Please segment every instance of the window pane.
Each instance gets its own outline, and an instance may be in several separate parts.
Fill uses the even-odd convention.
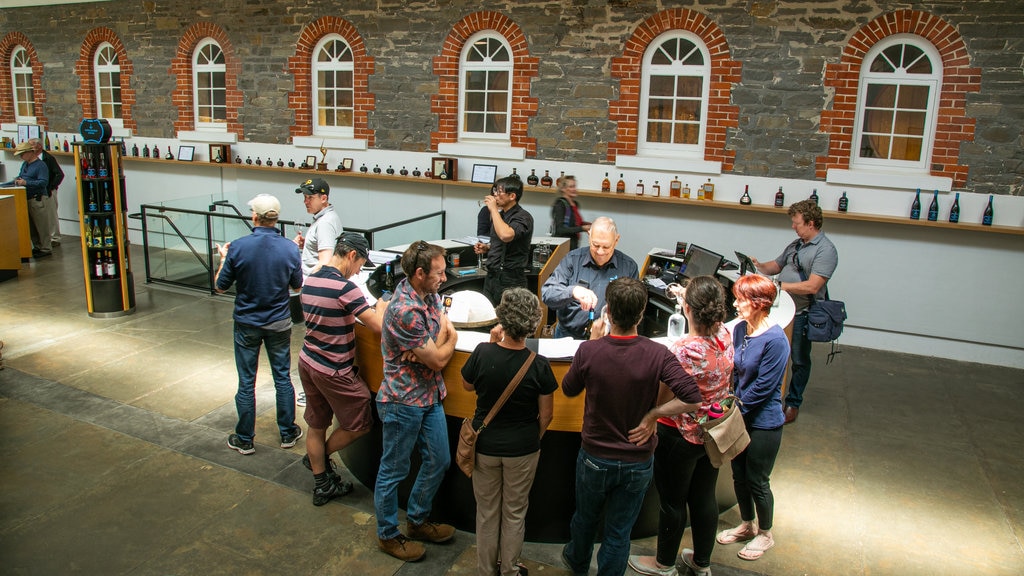
[[[670,143],[671,139],[671,131],[672,127],[671,123],[659,122],[648,122],[647,137],[647,142],[656,143]]]
[[[226,90],[214,90],[213,93],[213,104],[218,107],[222,107],[226,106]]]
[[[903,109],[926,110],[928,101],[929,91],[929,86],[907,86],[905,85],[900,87],[898,102],[898,107]]]
[[[333,90],[319,90],[318,105],[323,106],[333,107],[335,102]]]
[[[489,111],[502,112],[508,112],[508,104],[507,93],[503,92],[501,93],[495,93],[490,95],[488,99],[489,104],[488,109]]]
[[[895,68],[899,68],[903,66],[903,54],[904,44],[897,44],[885,49],[882,53],[886,58]]]
[[[485,111],[485,94],[478,92],[467,92],[465,96],[465,109],[468,111]]]
[[[918,138],[898,137],[894,137],[892,143],[892,150],[891,159],[896,160],[916,161],[920,160],[922,144],[922,139]]]
[[[861,146],[861,157],[868,158],[888,158],[888,151],[889,139],[887,136],[875,135],[865,135],[862,137]]]
[[[506,122],[506,114],[488,114],[489,122],[487,132],[492,133],[501,133],[505,132]]]
[[[467,113],[465,116],[465,130],[469,132],[483,132],[484,122],[484,114],[472,113]]]
[[[330,108],[324,108],[320,110],[321,124],[323,126],[335,126],[335,111]]]
[[[650,120],[667,119],[672,117],[673,101],[665,99],[655,99],[651,98],[648,102],[648,117]]]
[[[488,87],[491,91],[496,90],[506,91],[508,88],[509,73],[505,71],[493,71],[489,72],[490,82]]]
[[[664,51],[668,43],[665,43],[658,49],[652,54],[652,58],[651,63],[654,65],[669,65],[672,63],[672,59]]]
[[[658,76],[652,75],[650,78],[650,96],[666,96],[670,97],[675,95],[674,92],[675,76]]]
[[[865,132],[891,134],[893,126],[892,117],[893,113],[889,110],[865,110],[862,130]]]
[[[118,100],[112,107],[111,118],[115,118],[119,119],[123,117],[122,114],[122,105]]]
[[[319,71],[318,74],[318,84],[320,89],[328,89],[334,87],[335,84],[334,79],[334,74],[329,71]]]
[[[895,134],[923,136],[926,117],[925,112],[919,112],[897,111],[895,121]]]
[[[698,143],[699,135],[699,125],[688,123],[681,123],[675,125],[674,139],[674,143],[679,144],[688,144],[693,145]]]
[[[896,86],[884,84],[869,84],[866,94],[866,100],[865,105],[872,107],[893,107],[895,103]]]
[[[349,71],[342,71],[337,73],[336,77],[337,85],[342,88],[350,89],[353,88],[353,72]]]
[[[211,79],[209,73],[199,73],[196,74],[197,87],[201,90],[205,89],[209,89],[211,86]]]
[[[895,71],[895,69],[886,59],[884,55],[879,54],[872,63],[870,69],[871,72],[877,72],[890,73]]]
[[[205,107],[211,105],[211,92],[208,90],[201,90],[197,92],[198,106]]]
[[[352,110],[343,110],[337,110],[337,126],[352,127],[353,125],[353,114]]]
[[[907,68],[907,73],[914,74],[932,74],[932,65],[930,60],[926,55],[921,57]]]
[[[336,97],[338,102],[338,106],[349,108],[352,108],[354,104],[354,96],[352,90],[338,90],[336,93]]]
[[[703,77],[687,76],[679,76],[677,79],[677,95],[694,98],[700,98],[702,94]]]
[[[676,119],[679,120],[690,120],[688,121],[700,120],[700,102],[691,100],[682,100],[677,102],[676,111]]]
[[[487,75],[486,71],[466,71],[466,83],[465,90],[482,90],[486,89]]]

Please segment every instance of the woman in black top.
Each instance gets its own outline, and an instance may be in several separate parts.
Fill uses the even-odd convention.
[[[570,249],[578,248],[580,232],[589,232],[591,222],[584,221],[579,211],[579,207],[576,201],[577,193],[575,176],[563,176],[558,179],[557,186],[561,194],[555,201],[552,207],[552,236],[570,238]]]
[[[477,506],[476,523],[478,570],[479,576],[493,576],[499,563],[501,575],[519,575],[519,559],[522,549],[529,495],[539,458],[540,440],[551,421],[553,413],[553,394],[558,385],[547,359],[537,355],[519,385],[485,430],[480,433],[476,445],[477,455],[472,479]],[[526,288],[512,288],[505,291],[496,310],[499,323],[491,332],[490,342],[478,345],[462,368],[463,386],[468,391],[475,391],[478,397],[473,426],[478,427],[530,355],[524,340],[535,332],[541,316],[538,298]]]

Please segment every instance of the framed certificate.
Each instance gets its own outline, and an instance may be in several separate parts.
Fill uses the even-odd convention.
[[[497,165],[474,164],[472,174],[471,181],[477,183],[494,184],[496,177]]]
[[[191,162],[194,157],[194,146],[186,145],[179,146],[179,151],[177,157],[178,161],[184,161]]]
[[[351,158],[344,158],[342,162],[342,170],[345,171],[351,171],[353,167],[353,159]]]

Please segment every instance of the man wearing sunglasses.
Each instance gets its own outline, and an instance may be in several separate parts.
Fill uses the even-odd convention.
[[[502,292],[507,288],[518,287],[527,287],[526,272],[530,265],[530,250],[534,224],[532,215],[520,205],[523,194],[522,181],[517,178],[505,177],[495,183],[494,193],[485,197],[485,204],[490,213],[491,223],[489,244],[478,243],[473,247],[476,254],[486,254],[487,275],[484,282],[483,292],[495,306],[500,302]]]

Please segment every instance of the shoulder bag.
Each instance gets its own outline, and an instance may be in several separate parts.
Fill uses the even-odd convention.
[[[730,461],[744,450],[750,441],[740,409],[741,402],[735,395],[731,395],[723,402],[723,406],[726,410],[721,417],[715,419],[705,418],[699,424],[704,434],[704,445],[710,461],[714,468],[718,468]],[[731,403],[725,404],[729,399]]]
[[[479,429],[473,429],[473,416],[465,418],[460,429],[456,453],[456,464],[467,477],[472,477],[475,465],[475,457],[476,451],[475,446],[478,436],[489,424],[503,406],[522,380],[536,356],[536,352],[530,351],[529,356],[496,403],[485,417]]]
[[[844,302],[829,299],[828,289],[826,283],[825,298],[820,300],[814,297],[808,307],[807,312],[807,323],[806,334],[809,341],[814,342],[832,342],[832,347],[825,364],[829,364],[837,353],[835,341],[841,336],[847,316]],[[807,277],[802,268],[797,268],[802,280],[806,281]]]

